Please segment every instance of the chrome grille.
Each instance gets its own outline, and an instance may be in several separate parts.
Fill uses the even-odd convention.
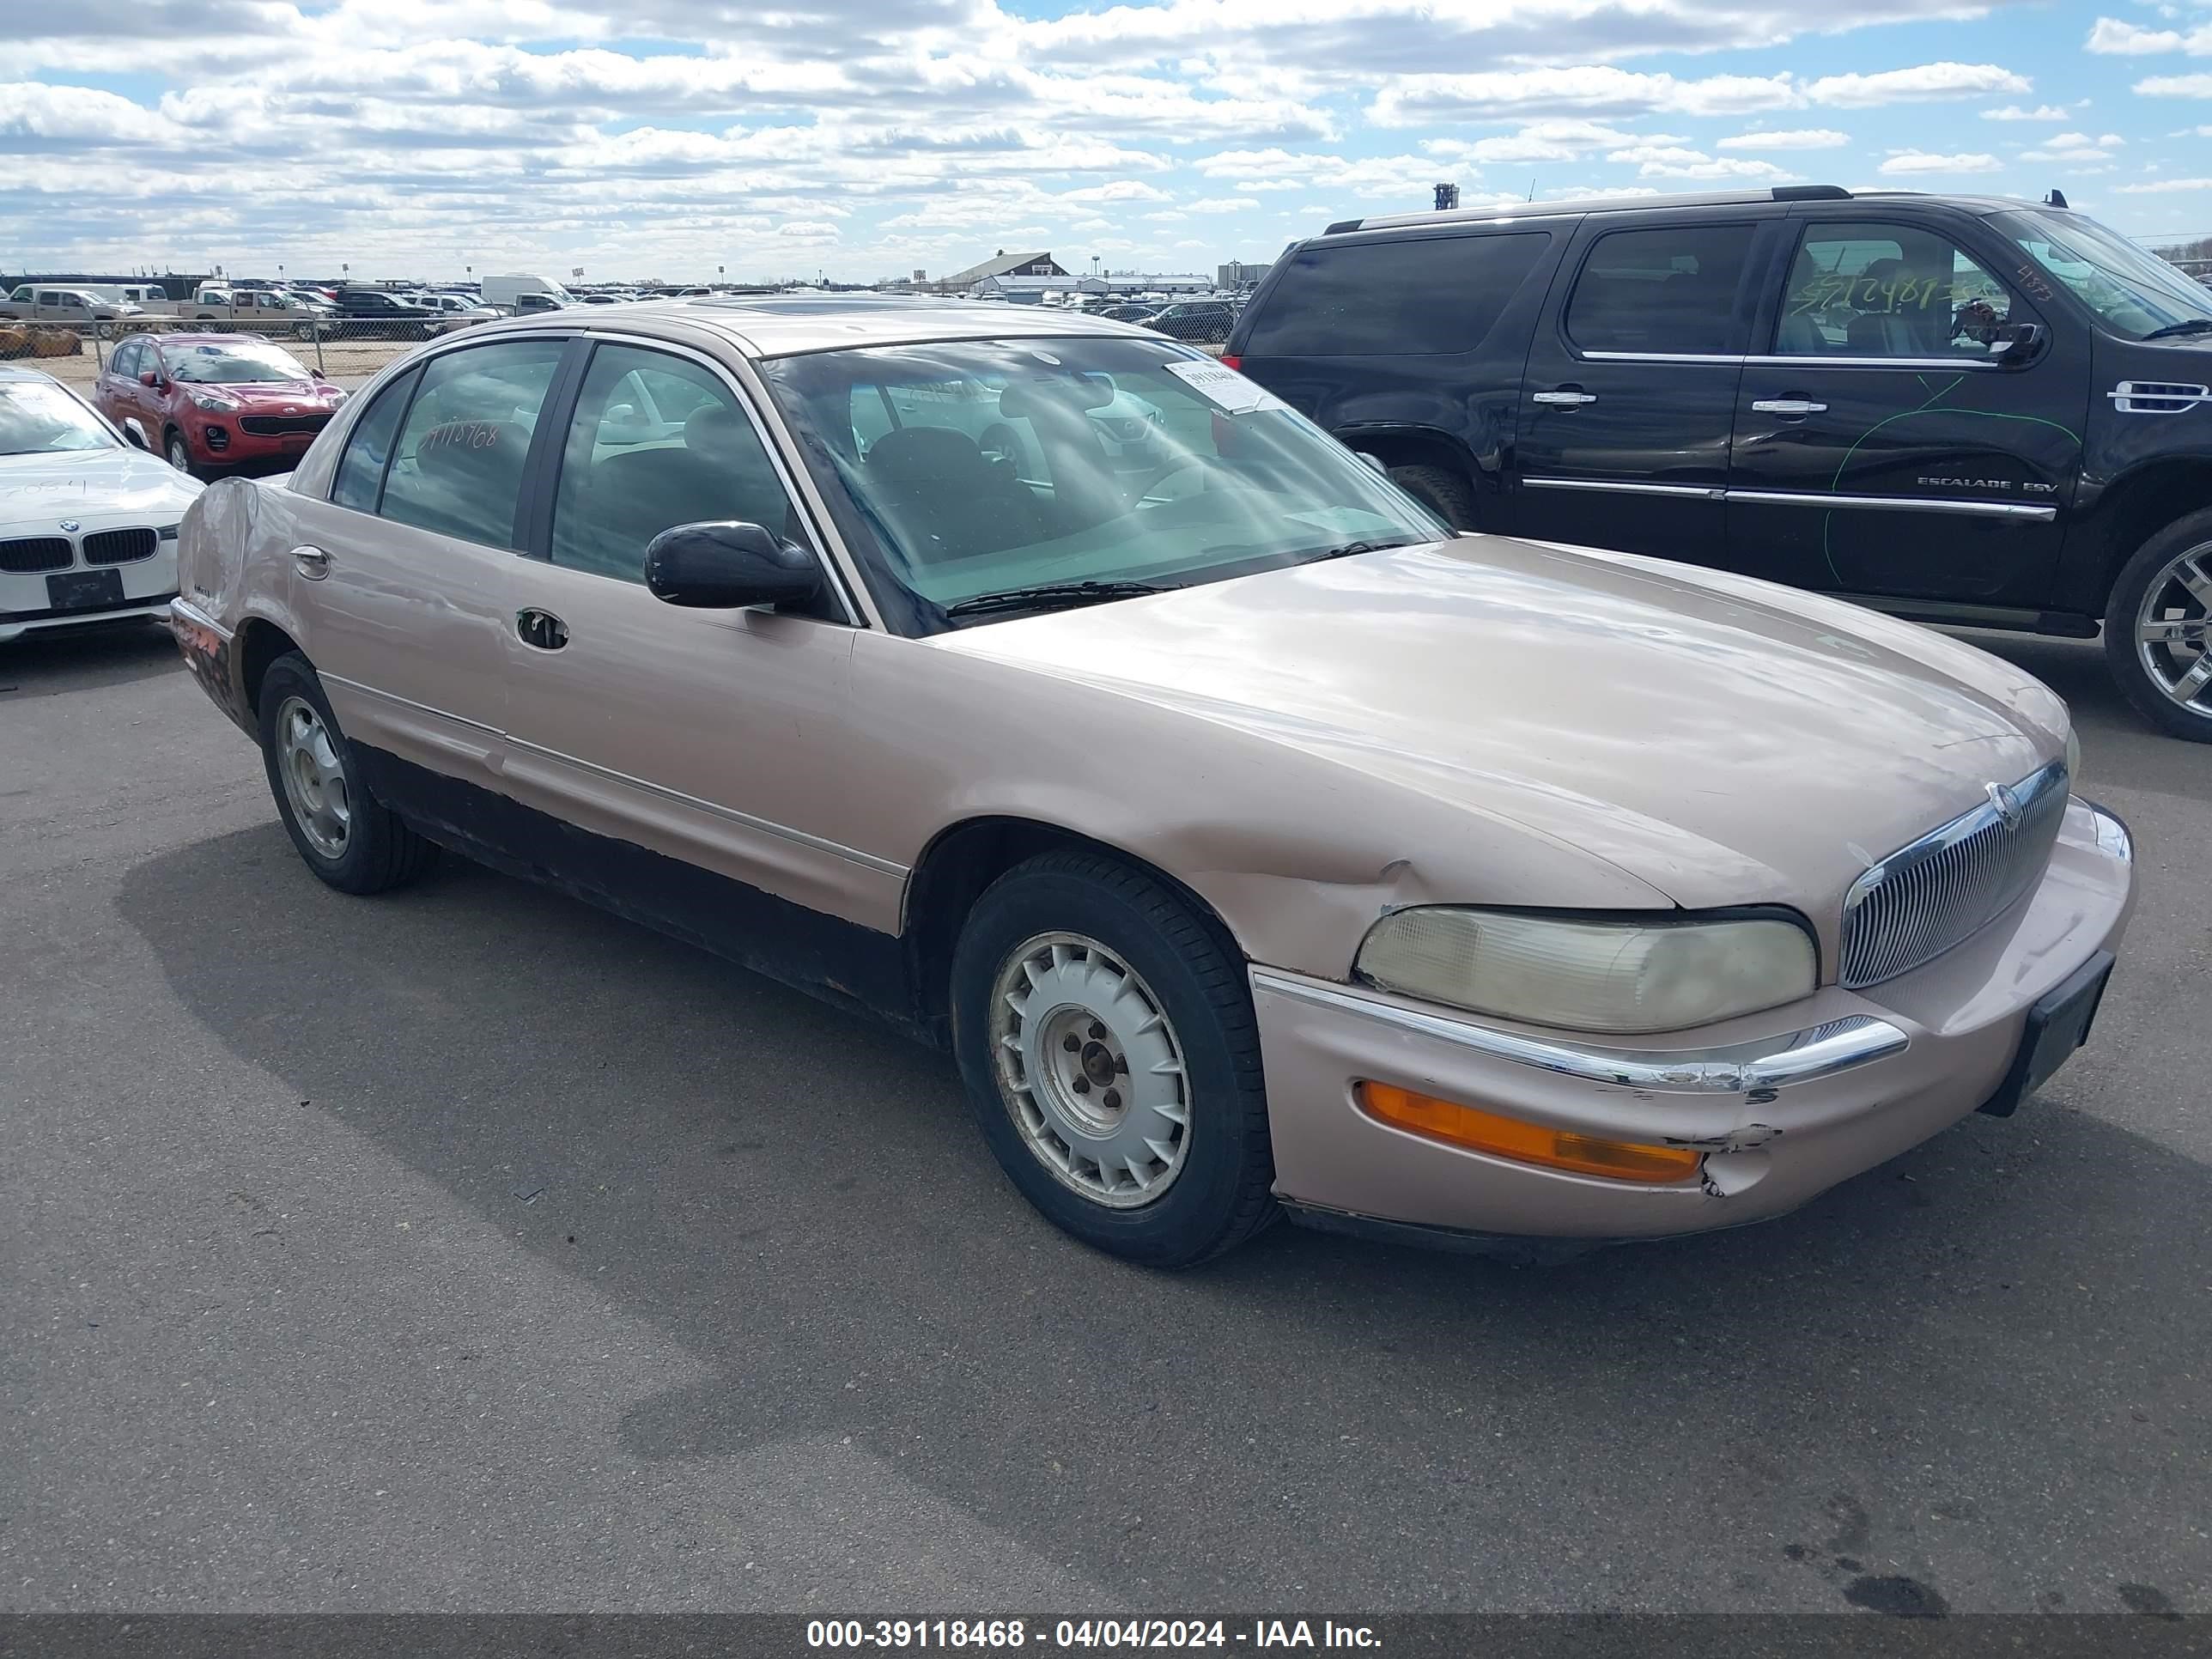
[[[158,548],[158,532],[150,526],[100,532],[86,535],[82,544],[86,563],[97,566],[122,564],[152,556]]]
[[[1992,785],[1990,799],[1884,859],[1860,877],[1845,896],[1842,928],[1840,981],[1850,989],[1874,985],[1917,968],[1971,937],[2002,914],[2039,879],[2046,865],[2069,799],[2064,763],[2056,761],[2010,787],[2014,807],[2009,824]]]
[[[65,569],[71,565],[75,553],[71,542],[64,537],[23,538],[0,541],[0,572],[18,574]]]

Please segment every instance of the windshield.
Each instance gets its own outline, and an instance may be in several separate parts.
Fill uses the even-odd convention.
[[[1078,337],[829,351],[765,362],[763,369],[884,610],[918,632],[965,623],[945,613],[961,602],[1018,588],[1085,582],[1186,586],[1326,556],[1352,547],[1441,539],[1451,532],[1371,468],[1271,395],[1222,365],[1159,342]]]
[[[165,345],[161,351],[172,380],[190,384],[247,384],[308,380],[308,370],[288,352],[266,343],[241,341],[238,343],[211,343],[189,347]]]
[[[2089,219],[2030,210],[1996,215],[1996,222],[2056,281],[2069,290],[2116,331],[2137,340],[2179,324],[2212,320],[2212,292],[2171,264]]]
[[[115,437],[91,410],[59,386],[35,382],[0,381],[0,456],[106,449],[118,447]]]

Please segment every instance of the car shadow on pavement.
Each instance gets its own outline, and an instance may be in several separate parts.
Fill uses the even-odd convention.
[[[126,684],[184,669],[176,644],[163,625],[136,621],[31,634],[0,647],[0,702],[64,695],[92,688]]]
[[[2008,1123],[1978,1117],[1780,1221],[1529,1271],[1279,1229],[1212,1267],[1171,1277],[1126,1267],[1066,1239],[1023,1206],[973,1131],[950,1062],[879,1029],[583,906],[451,860],[420,886],[370,902],[331,894],[295,864],[274,825],[198,842],[132,868],[117,901],[190,1014],[234,1054],[495,1222],[507,1237],[686,1346],[714,1376],[629,1405],[622,1447],[641,1461],[716,1457],[771,1442],[848,1436],[938,1496],[1118,1590],[1222,1599],[1324,1590],[1356,1570],[1406,1606],[1528,1604],[1533,1582],[1566,1606],[1629,1517],[1663,1514],[1711,1559],[1711,1577],[1648,1587],[1649,1605],[1847,1605],[1893,1560],[1925,1564],[1896,1595],[1942,1595],[1946,1565],[2051,1548],[2081,1572],[2130,1580],[2187,1503],[2212,1211],[2212,1170],[2081,1110],[2070,1070]],[[2065,1494],[2092,1471],[2136,1510],[2084,1512]]]

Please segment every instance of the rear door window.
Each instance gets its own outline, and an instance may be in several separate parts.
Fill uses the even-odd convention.
[[[1308,248],[1296,255],[1272,289],[1244,345],[1251,356],[1328,356],[1449,354],[1468,352],[1480,347],[1550,244],[1550,232],[1533,231],[1504,234],[1403,240],[1333,247]]]
[[[1750,224],[1687,223],[1607,233],[1595,241],[1577,279],[1565,316],[1566,332],[1581,350],[1655,355],[1717,355],[1741,351],[1737,302],[1756,227]]]
[[[334,504],[367,513],[375,512],[393,440],[419,374],[410,372],[385,387],[352,428],[337,471],[331,497]]]
[[[522,477],[536,424],[566,344],[560,340],[530,340],[472,347],[434,358],[427,366],[395,447],[378,510],[384,518],[483,545],[514,548]]]

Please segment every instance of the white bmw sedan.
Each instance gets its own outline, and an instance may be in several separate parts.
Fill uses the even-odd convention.
[[[35,631],[136,618],[165,619],[175,591],[178,521],[203,486],[127,442],[107,421],[55,379],[34,369],[0,363],[0,645]]]

